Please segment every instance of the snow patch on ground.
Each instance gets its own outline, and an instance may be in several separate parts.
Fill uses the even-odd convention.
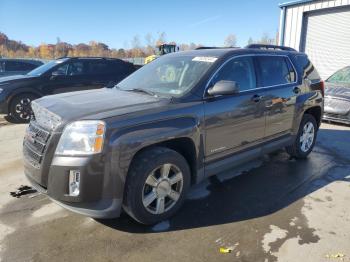
[[[286,238],[288,231],[280,228],[274,225],[270,225],[270,227],[271,231],[269,233],[265,234],[263,240],[262,239],[263,247],[265,252],[269,252],[271,248],[271,246],[270,245],[280,239]]]

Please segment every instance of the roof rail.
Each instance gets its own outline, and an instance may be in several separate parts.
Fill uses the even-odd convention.
[[[232,47],[234,46],[230,47],[211,47],[201,46],[203,47],[198,47],[194,50],[210,49],[222,49],[231,48],[235,48],[236,49],[241,47]]]
[[[290,47],[274,45],[264,44],[252,44],[248,45],[244,48],[261,49],[271,49],[275,50],[292,51],[296,51],[296,50]]]

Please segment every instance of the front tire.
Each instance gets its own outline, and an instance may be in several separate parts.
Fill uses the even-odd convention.
[[[304,114],[303,118],[302,118],[296,138],[293,144],[287,147],[286,148],[287,153],[292,157],[298,158],[299,159],[303,159],[307,157],[311,152],[312,151],[315,144],[316,139],[318,130],[318,126],[316,121],[314,117],[312,115],[308,114]]]
[[[10,104],[9,111],[9,117],[11,117],[15,122],[20,123],[28,123],[30,120],[31,114],[32,116],[31,102],[37,98],[37,97],[31,94],[22,94],[13,98]]]
[[[190,169],[187,162],[183,156],[175,151],[164,147],[156,147],[145,151],[138,155],[133,161],[127,177],[125,189],[124,204],[124,210],[132,217],[139,222],[147,225],[157,223],[174,215],[182,205],[184,201],[190,185]]]

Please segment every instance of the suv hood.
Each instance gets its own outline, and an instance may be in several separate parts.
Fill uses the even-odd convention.
[[[160,101],[169,100],[141,93],[129,91],[122,91],[115,88],[101,88],[103,89],[98,89],[86,91],[81,91],[48,96],[36,100],[34,101],[48,110],[61,117],[64,122],[81,119],[91,119],[98,114],[98,119],[121,115],[152,108],[160,106]]]
[[[350,85],[345,83],[335,83],[325,82],[325,96],[337,97],[341,98],[350,99]]]
[[[0,85],[8,84],[25,80],[30,79],[37,78],[36,76],[22,75],[14,75],[10,76],[0,77]]]

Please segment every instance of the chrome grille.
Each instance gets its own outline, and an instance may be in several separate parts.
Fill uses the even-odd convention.
[[[50,132],[47,131],[43,129],[37,125],[33,122],[31,122],[28,127],[26,131],[25,138],[24,137],[23,151],[24,159],[36,168],[39,168],[43,158],[43,155],[45,151],[47,142],[50,137]]]

